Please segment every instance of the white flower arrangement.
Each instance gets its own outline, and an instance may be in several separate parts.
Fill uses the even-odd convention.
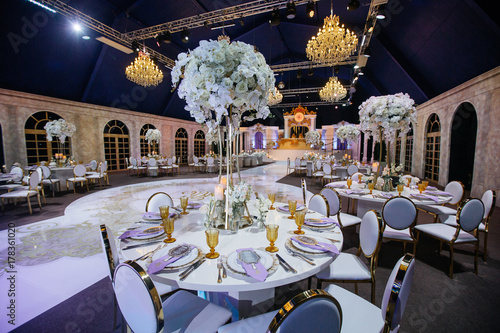
[[[386,168],[385,166],[382,172],[382,177],[386,177],[397,176],[400,174],[404,167],[403,164],[397,165],[397,167],[395,163],[392,163],[390,167],[386,166]]]
[[[145,139],[149,142],[147,143],[151,145],[153,144],[153,142],[159,143],[161,138],[161,134],[160,130],[156,129],[148,129],[145,135]]]
[[[271,205],[271,201],[266,197],[261,194],[259,194],[257,199],[258,199],[256,203],[256,207],[259,212],[259,215],[260,219],[265,219],[266,215],[268,212],[269,208]]]
[[[239,155],[239,157],[246,157],[251,156],[246,152],[241,152]]]
[[[304,158],[310,161],[314,161],[318,159],[319,154],[318,154],[314,152],[307,152],[303,154]]]
[[[343,125],[345,126],[340,126],[336,131],[336,135],[339,139],[344,140],[351,142],[355,141],[359,137],[360,133],[359,129],[356,126],[352,125]]]
[[[252,112],[242,120],[266,119],[270,114],[268,103],[269,91],[274,88],[275,80],[273,71],[266,63],[263,55],[255,50],[253,46],[245,43],[236,41],[229,44],[226,40],[216,41],[201,41],[198,47],[187,53],[180,53],[171,72],[173,86],[178,88],[179,97],[185,99],[187,104],[185,108],[198,123],[204,123],[211,129],[220,124],[224,116],[228,116],[228,108],[232,106],[232,121],[238,128],[244,112],[248,111]]]
[[[219,142],[219,137],[218,135],[219,127],[214,127],[216,128],[209,129],[205,137],[205,139],[208,145],[214,144],[218,144]]]
[[[380,130],[383,130],[383,134],[386,140],[393,143],[397,131],[400,131],[399,137],[404,136],[410,129],[410,122],[416,123],[416,109],[414,106],[414,101],[408,94],[398,93],[394,95],[379,96],[377,97],[373,96],[361,104],[359,108],[360,127],[363,132],[374,137],[375,141],[381,141],[380,134]]]
[[[228,186],[228,187],[225,192],[229,199],[229,203],[233,206],[238,204],[242,204],[250,199],[251,193],[251,185],[243,181],[234,186]]]
[[[256,151],[258,152],[254,152],[250,155],[252,156],[257,157],[262,157],[266,156],[267,153],[262,151]]]
[[[211,215],[214,209],[216,201],[215,196],[212,195],[209,202],[202,205],[199,210],[200,212],[205,214],[206,216],[206,221],[211,221]]]
[[[60,142],[64,144],[66,137],[72,137],[75,131],[76,131],[76,127],[72,124],[68,122],[61,118],[61,119],[50,121],[44,126],[45,131],[46,129],[47,140],[52,142],[53,137],[59,138]]]
[[[317,146],[315,145],[319,145],[320,141],[320,133],[316,131],[308,131],[305,135],[305,139],[307,144]]]

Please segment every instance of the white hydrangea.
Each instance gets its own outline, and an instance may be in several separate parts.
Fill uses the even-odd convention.
[[[317,146],[315,145],[319,145],[320,141],[320,136],[319,132],[315,131],[310,131],[305,134],[305,139],[307,144]]]
[[[76,127],[72,124],[68,122],[61,118],[61,119],[50,121],[44,126],[45,131],[46,129],[47,140],[52,142],[53,137],[59,138],[62,144],[65,142],[66,137],[72,137],[75,131],[76,131]]]

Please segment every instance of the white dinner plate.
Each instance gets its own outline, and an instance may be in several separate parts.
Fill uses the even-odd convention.
[[[228,266],[229,264],[230,268],[239,273],[246,274],[245,270],[244,269],[237,261],[238,257],[238,253],[235,251],[228,256],[227,260]],[[262,263],[266,270],[269,270],[273,265],[273,260],[272,256],[268,253],[264,251],[260,250],[254,250],[260,257],[260,263]]]
[[[155,226],[153,227],[145,228],[140,231],[144,231],[148,230],[152,232],[143,235],[130,237],[129,238],[133,240],[145,240],[158,237],[164,234],[164,230],[163,227],[159,226]],[[139,230],[141,229],[136,229]]]
[[[329,227],[331,226],[336,223],[332,221],[325,222],[318,218],[306,218],[304,223],[306,226],[325,227]]]
[[[159,212],[146,212],[141,215],[141,216],[144,220],[149,221],[160,221],[162,220],[161,216]],[[175,212],[169,212],[169,216],[170,218],[174,218],[179,215]]]
[[[202,253],[200,249],[195,246],[190,252],[190,253],[165,267],[164,270],[174,270],[182,268],[187,266],[197,260]],[[168,246],[158,251],[153,254],[152,261],[154,261],[164,256],[168,255],[168,252],[175,246]]]
[[[324,252],[326,251],[322,250],[313,249],[303,245],[299,242],[291,238],[290,237],[291,243],[292,245],[303,252],[305,252],[317,254],[321,254],[326,253]],[[326,244],[330,244],[333,243],[324,238],[315,236],[313,237],[308,235],[306,236],[314,239],[319,242],[328,243]]]
[[[288,206],[289,205],[282,205],[284,206],[279,206],[278,209],[284,212],[290,213]],[[296,211],[302,211],[302,210],[306,209],[305,205],[300,204],[302,205],[297,205],[297,207]]]

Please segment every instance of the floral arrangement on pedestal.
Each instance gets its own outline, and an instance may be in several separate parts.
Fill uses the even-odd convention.
[[[310,161],[315,161],[319,158],[319,154],[314,152],[307,152],[303,154],[304,158]]]
[[[160,130],[156,129],[148,129],[145,135],[145,138],[148,142],[148,144],[152,145],[154,142],[159,143],[161,138],[161,134]]]
[[[314,131],[308,131],[305,135],[305,139],[307,144],[314,146],[316,146],[320,144],[320,140],[321,136],[319,132],[312,130]]]
[[[60,119],[47,122],[44,127],[47,137],[47,141],[52,141],[53,137],[59,138],[60,142],[64,144],[66,137],[72,137],[76,129],[75,125],[68,122],[61,118]]]
[[[396,132],[400,131],[400,137],[404,136],[410,129],[410,122],[416,123],[416,109],[414,106],[414,101],[408,94],[398,93],[393,95],[377,96],[373,96],[361,104],[359,108],[360,128],[365,134],[373,136],[376,141],[380,141],[385,138],[387,141],[392,142],[395,140]]]
[[[359,130],[356,126],[348,124],[350,125],[344,125],[339,127],[335,132],[337,137],[342,140],[345,141],[351,142],[356,141],[360,134]]]
[[[259,213],[258,219],[259,221],[259,229],[263,229],[265,227],[264,224],[265,219],[266,221],[267,214],[272,203],[271,202],[268,198],[268,197],[261,194],[259,194],[257,198],[256,207]]]

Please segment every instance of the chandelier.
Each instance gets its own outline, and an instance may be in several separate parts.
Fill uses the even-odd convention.
[[[125,72],[127,79],[139,85],[146,87],[155,86],[162,82],[163,78],[163,73],[158,67],[150,58],[149,54],[146,52],[140,51],[137,57],[132,64],[127,67]]]
[[[321,100],[326,101],[332,102],[336,102],[342,99],[347,95],[347,91],[345,87],[339,82],[337,77],[333,76],[329,80],[326,84],[320,91],[319,93]]]
[[[274,89],[270,90],[268,98],[268,105],[270,106],[278,104],[282,101],[283,97],[283,96],[275,86]]]
[[[331,4],[331,15],[325,18],[323,28],[319,29],[317,36],[313,36],[307,43],[306,52],[308,59],[321,63],[337,63],[343,61],[355,52],[358,43],[358,39],[354,32],[350,31],[343,26],[345,25],[340,26],[339,17],[333,14],[333,1]]]

